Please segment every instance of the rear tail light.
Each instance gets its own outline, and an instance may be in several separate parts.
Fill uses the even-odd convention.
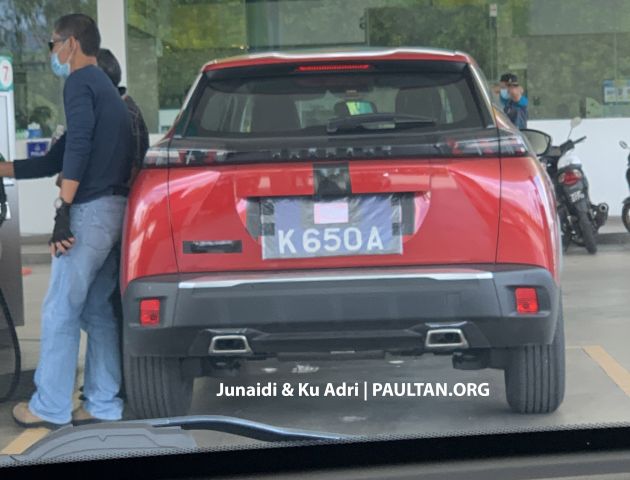
[[[582,177],[582,173],[577,170],[569,170],[564,172],[559,175],[559,182],[565,185],[571,186],[576,184]]]
[[[155,326],[160,324],[160,299],[143,299],[140,303],[140,324],[143,326]]]
[[[479,135],[472,137],[448,137],[438,146],[443,152],[455,156],[470,156],[474,157],[495,156],[518,156],[527,155],[528,151],[525,143],[521,137],[517,135],[508,135],[504,134],[499,138],[495,133],[488,135]]]
[[[147,167],[191,166],[199,166],[215,164],[225,159],[228,155],[228,151],[215,149],[183,149],[179,150],[164,148],[152,148],[147,151],[143,164]]]
[[[168,148],[154,147],[148,150],[143,161],[143,166],[148,167],[168,167],[169,163],[169,158],[170,152]]]
[[[517,312],[520,314],[529,314],[538,313],[539,311],[537,292],[535,288],[516,288],[515,293]]]

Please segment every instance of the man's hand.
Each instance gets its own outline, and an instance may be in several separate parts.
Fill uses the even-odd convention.
[[[3,155],[0,152],[0,177],[14,177],[15,175],[14,171],[13,164],[12,162],[7,162]]]
[[[64,202],[57,210],[55,218],[55,223],[52,236],[49,242],[51,254],[58,257],[68,252],[74,246],[75,239],[70,229],[70,204]]]
[[[519,102],[524,92],[524,89],[519,85],[517,86],[513,86],[509,89],[509,93],[511,98],[514,102]]]

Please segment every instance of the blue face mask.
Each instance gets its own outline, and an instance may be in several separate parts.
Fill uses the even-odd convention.
[[[506,88],[502,88],[500,91],[500,97],[504,100],[508,100],[509,96],[508,89]]]
[[[70,66],[69,62],[64,64],[60,63],[58,53],[53,53],[50,58],[50,62],[51,68],[54,74],[59,77],[65,79],[69,76],[71,72],[70,70]]]

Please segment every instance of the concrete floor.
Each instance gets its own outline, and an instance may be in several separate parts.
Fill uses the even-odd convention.
[[[311,362],[307,364],[268,362],[251,364],[245,379],[248,384],[258,382],[309,382],[314,385],[324,385],[328,382],[449,382],[489,382],[489,397],[446,397],[358,399],[338,398],[292,398],[216,399],[218,380],[199,379],[196,383],[192,413],[230,415],[281,426],[369,436],[388,434],[407,435],[445,434],[466,431],[479,431],[630,422],[630,351],[627,340],[630,336],[630,244],[601,245],[595,257],[574,246],[564,258],[563,284],[567,351],[567,387],[565,401],[557,412],[549,415],[517,415],[510,412],[505,401],[502,373],[494,370],[458,371],[451,368],[450,358],[427,355],[418,359],[399,359],[339,362]],[[32,274],[24,278],[27,325],[19,329],[25,371],[35,369],[38,353],[39,311],[47,283],[48,266],[36,265]],[[12,404],[0,404],[0,451],[5,447],[14,452],[30,440],[19,441],[23,430],[14,425],[9,414]],[[200,446],[209,447],[252,443],[231,435],[197,431],[195,435]],[[27,389],[18,393],[25,397],[30,393]]]

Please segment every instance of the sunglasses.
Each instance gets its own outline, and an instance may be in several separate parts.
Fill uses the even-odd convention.
[[[64,39],[52,40],[48,42],[48,46],[51,53],[52,52],[56,43],[62,43],[66,41],[68,39],[66,38]]]

